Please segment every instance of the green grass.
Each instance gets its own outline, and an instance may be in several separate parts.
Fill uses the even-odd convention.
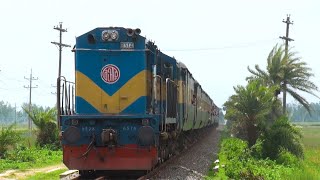
[[[37,173],[36,175],[27,177],[25,180],[56,180],[60,179],[59,176],[59,175],[67,170],[68,169],[59,169],[61,170],[57,170],[49,173]]]
[[[0,172],[11,169],[18,170],[16,169],[22,170],[26,170],[26,169],[43,167],[58,164],[62,162],[62,151],[53,151],[46,149],[30,148],[26,148],[20,147],[20,148],[13,150],[9,151],[6,155],[4,159],[0,159]]]
[[[320,126],[306,126],[302,128],[303,132],[303,136],[304,134],[303,141],[303,142],[305,146],[305,163],[306,171],[311,174],[312,174],[319,179],[320,179]]]
[[[285,167],[285,166],[276,164],[269,167],[265,165],[261,166],[264,169],[255,169],[263,172],[269,169],[270,173],[274,173],[273,178],[265,178],[268,179],[287,179],[292,180],[290,179],[297,180],[320,180],[320,125],[311,126],[312,123],[306,123],[302,125],[298,124],[303,127],[302,128],[303,137],[302,141],[305,147],[304,152],[305,155],[303,160],[296,166]],[[207,179],[229,179],[226,175],[225,176],[226,172],[224,168],[220,168],[218,173],[214,176],[212,169],[215,165],[213,163],[206,178]],[[220,164],[229,161],[222,155],[224,154],[219,154]],[[256,164],[260,164],[259,162],[255,160],[249,163],[247,160],[245,164],[252,164],[251,166]],[[260,161],[263,163],[267,163],[269,161]],[[239,163],[238,161],[231,163]],[[237,172],[237,168],[233,170]]]
[[[302,130],[303,134],[303,144],[305,145],[306,149],[311,148],[320,148],[320,126],[303,126]]]
[[[308,121],[310,122],[291,122],[294,124],[304,126],[320,126],[320,122],[314,122]]]
[[[295,171],[289,174],[284,174],[283,177],[284,179],[301,180],[319,180],[320,178],[320,126],[311,126],[312,121],[311,123],[305,123],[302,127],[303,137],[302,141],[305,147],[305,152],[304,150],[305,157],[300,168],[295,169]]]

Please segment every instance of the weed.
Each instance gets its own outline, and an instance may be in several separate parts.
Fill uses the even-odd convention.
[[[13,129],[14,125],[14,124],[8,127],[2,127],[0,133],[0,158],[2,158],[9,148],[14,146],[21,140],[20,133],[16,131]]]
[[[49,173],[37,173],[36,175],[28,177],[27,178],[26,180],[45,180],[43,179],[48,180],[54,180],[59,179],[59,175],[67,170],[68,169],[59,169],[61,170],[57,170]]]
[[[33,168],[46,166],[61,163],[62,159],[62,151],[53,151],[48,149],[42,148],[41,149],[35,148],[30,148],[23,146],[21,146],[17,148],[17,149],[9,151],[5,154],[5,159],[0,159],[0,171],[4,171],[10,169],[19,169],[21,170]]]

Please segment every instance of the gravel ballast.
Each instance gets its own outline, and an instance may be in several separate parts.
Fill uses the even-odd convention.
[[[212,163],[217,157],[218,148],[218,144],[220,136],[220,131],[221,127],[219,128],[210,128],[206,134],[195,143],[181,154],[177,156],[174,160],[169,163],[158,172],[155,176],[149,179],[161,179],[180,180],[184,180],[203,179],[207,174]]]

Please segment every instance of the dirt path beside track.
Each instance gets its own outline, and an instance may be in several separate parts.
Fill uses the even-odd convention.
[[[39,172],[46,173],[47,173],[62,169],[66,169],[66,166],[62,163],[60,164],[54,165],[46,167],[34,169],[20,170],[8,170],[2,173],[0,173],[0,180],[6,180],[19,179],[23,179],[29,176],[35,175],[37,173],[41,173]]]

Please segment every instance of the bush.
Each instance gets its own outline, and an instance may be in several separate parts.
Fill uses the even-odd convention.
[[[59,149],[60,145],[60,142],[58,138],[58,128],[56,122],[56,109],[54,108],[48,109],[46,110],[36,109],[31,112],[24,108],[25,111],[32,120],[37,127],[38,128],[37,137],[37,145],[41,147],[49,147],[53,149]]]
[[[220,167],[223,167],[220,165],[225,165],[225,168],[220,172],[224,172],[226,176],[232,179],[254,179],[258,180],[267,179],[281,179],[281,174],[290,174],[294,169],[281,164],[277,164],[275,161],[268,159],[261,159],[253,157],[251,154],[257,153],[259,156],[259,152],[261,152],[261,143],[256,145],[249,149],[247,142],[236,138],[230,138],[224,140],[221,144],[221,148],[219,153]],[[289,159],[287,154],[283,153],[281,161],[288,163],[295,161],[289,161],[296,156],[291,155]]]
[[[20,133],[14,130],[13,131],[14,124],[8,127],[2,127],[2,128],[0,132],[0,158],[2,158],[7,151],[9,147],[13,147],[14,146],[21,140]]]
[[[266,131],[264,136],[262,137],[263,143],[263,151],[264,157],[268,157],[275,160],[280,155],[283,150],[285,150],[291,153],[297,157],[299,158],[303,158],[303,148],[301,140],[302,134],[300,130],[292,125],[290,123],[287,117],[282,117],[275,121],[275,122],[271,127],[270,129]]]
[[[254,158],[261,159],[263,158],[263,140],[260,138],[259,138],[256,143],[255,145],[254,145],[250,148],[251,152],[251,154]]]
[[[286,150],[287,149],[282,149],[278,155],[277,160],[276,158],[276,162],[279,164],[282,164],[288,166],[297,166],[301,165],[301,163],[299,159],[294,155]]]
[[[248,152],[248,145],[246,141],[243,141],[237,138],[228,138],[224,140],[223,141],[221,145],[221,154],[222,154],[228,159],[241,159],[246,153],[247,150]]]
[[[59,149],[59,145],[60,143],[58,137],[58,131],[57,126],[55,123],[51,122],[47,122],[46,125],[41,128],[37,134],[37,145],[39,145],[41,147],[46,147],[55,150],[55,149]]]
[[[229,139],[224,139],[221,144],[221,147],[219,155],[220,162],[223,162],[226,167],[225,172],[225,174],[229,177],[235,178],[239,176],[243,170],[247,157],[247,153],[248,147],[247,142],[241,140],[237,138],[227,138]]]
[[[12,150],[6,152],[4,156],[4,159],[0,159],[0,172],[3,171],[10,169],[29,169],[31,168],[47,166],[55,164],[61,163],[62,159],[62,151],[53,151],[49,149],[43,148],[34,148],[36,147],[29,148],[21,145],[16,148]]]

